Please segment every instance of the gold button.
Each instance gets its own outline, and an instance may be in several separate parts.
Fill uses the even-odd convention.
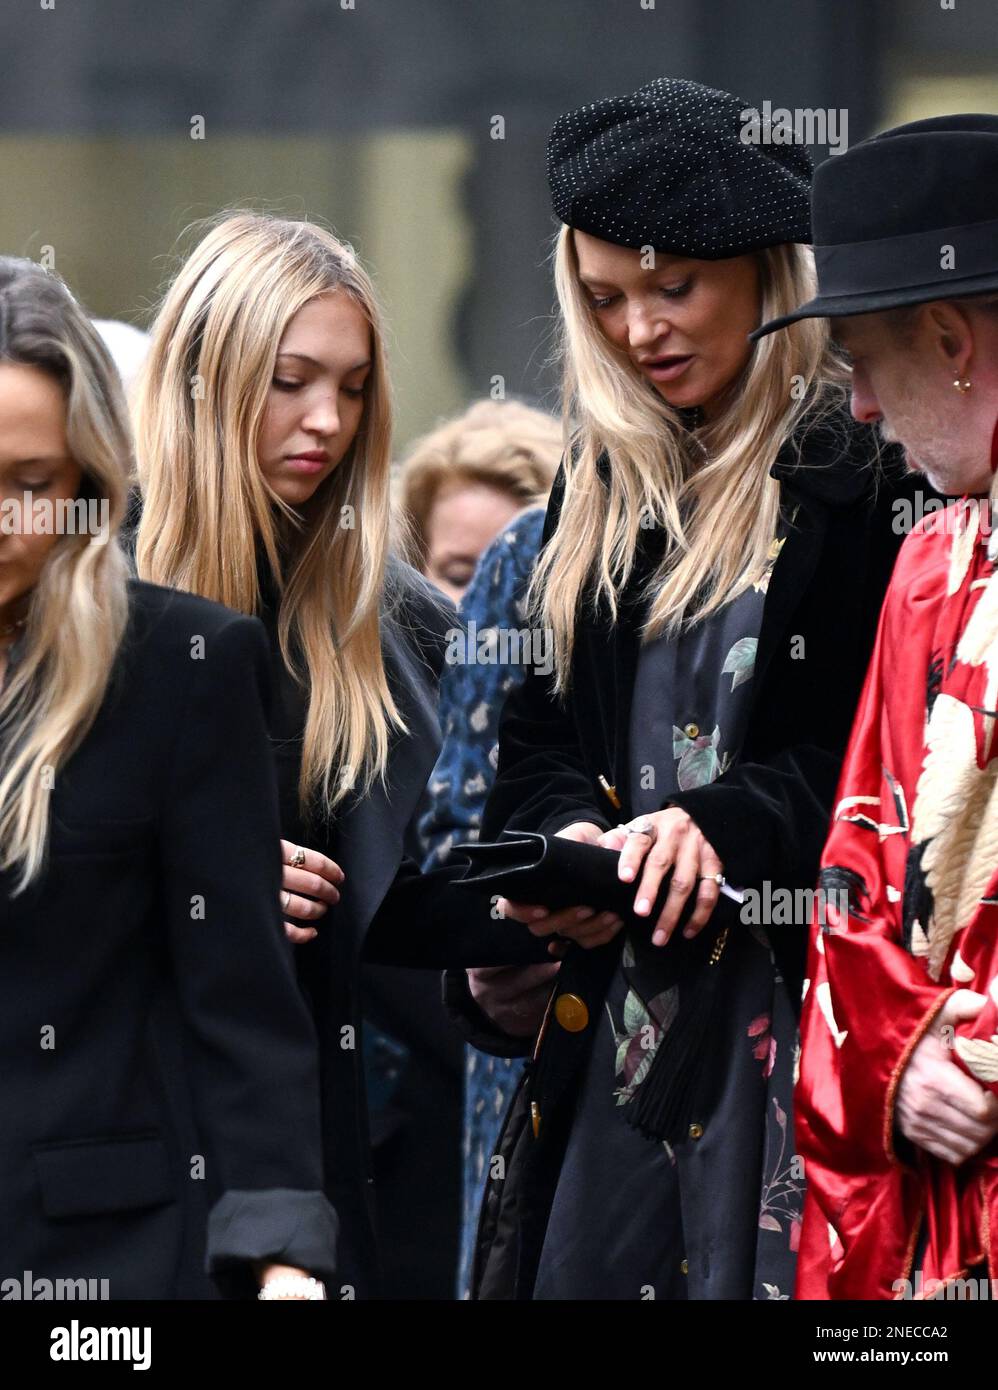
[[[684,1258],[681,1262],[680,1268],[683,1275],[688,1275],[688,1260]]]
[[[688,1133],[690,1139],[695,1140],[699,1140],[702,1136],[704,1132],[703,1126],[699,1123],[695,1122],[689,1126]]]
[[[574,1033],[579,1032],[585,1029],[589,1020],[588,1008],[582,999],[572,993],[564,993],[559,995],[555,1003],[555,1016],[558,1023],[567,1031]]]
[[[700,732],[699,727],[696,723],[690,722],[685,727],[684,732],[690,739],[694,739],[698,737]]]

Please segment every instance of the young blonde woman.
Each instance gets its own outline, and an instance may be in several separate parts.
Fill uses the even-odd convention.
[[[55,1280],[88,1280],[88,1298],[207,1298],[230,1294],[312,1298],[335,1270],[335,1217],[322,1189],[315,1036],[292,974],[278,909],[277,804],[264,715],[267,694],[266,645],[261,625],[198,598],[130,580],[117,534],[124,513],[132,451],[126,411],[114,364],[93,327],[60,279],[25,260],[0,259],[0,990],[0,1228],[0,1281],[4,1298],[51,1298]]]
[[[488,1184],[474,1289],[479,1298],[781,1298],[791,1293],[803,1181],[793,1150],[790,1099],[807,919],[768,912],[776,889],[813,889],[842,751],[899,537],[890,526],[894,482],[877,476],[875,437],[848,422],[839,368],[819,324],[803,324],[772,351],[747,340],[755,326],[809,292],[808,154],[797,146],[745,143],[737,97],[665,78],[629,96],[600,101],[559,118],[549,144],[549,180],[560,221],[554,269],[563,324],[566,412],[578,425],[552,497],[534,590],[539,621],[552,629],[558,662],[552,684],[531,675],[508,701],[500,727],[499,775],[483,818],[483,840],[515,825],[619,849],[619,879],[634,886],[634,921],[625,932],[568,909],[531,923],[532,905],[505,905],[537,935],[573,938],[542,1019],[515,1017],[513,972],[472,972],[462,1011],[480,1045],[508,1054],[513,1033],[534,1057],[501,1139],[505,1179]],[[660,885],[669,882],[665,906],[651,915]]]
[[[238,211],[220,218],[190,255],[161,303],[136,404],[138,464],[144,502],[136,549],[138,571],[149,580],[209,596],[240,612],[259,614],[268,630],[276,698],[269,727],[277,762],[285,861],[283,905],[302,980],[321,1036],[326,1186],[340,1217],[339,1285],[360,1298],[378,1290],[357,982],[360,958],[402,965],[488,964],[536,956],[536,943],[501,921],[470,922],[466,897],[449,893],[452,871],[419,874],[414,817],[440,745],[434,700],[454,610],[390,550],[390,403],[379,314],[371,282],[350,248],[314,224]],[[330,905],[336,908],[321,931],[318,926]]]

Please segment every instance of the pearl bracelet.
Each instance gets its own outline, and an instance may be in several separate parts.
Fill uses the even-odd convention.
[[[282,1274],[269,1279],[261,1288],[257,1296],[258,1300],[271,1301],[283,1299],[326,1300],[325,1285],[311,1276]]]

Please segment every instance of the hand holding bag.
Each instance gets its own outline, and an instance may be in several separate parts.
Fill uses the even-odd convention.
[[[453,849],[471,860],[469,870],[457,882],[460,887],[486,895],[502,895],[514,902],[542,905],[552,911],[586,904],[597,912],[614,911],[631,927],[647,926],[658,918],[668,895],[671,873],[665,876],[649,917],[637,917],[632,910],[639,878],[628,882],[618,879],[619,851],[543,833],[507,830],[500,841],[457,844]],[[688,901],[679,925],[692,913],[695,892]]]
[[[695,907],[696,890],[687,897],[675,931],[662,951],[662,985],[678,987],[678,1005],[671,1024],[660,1041],[635,1103],[626,1107],[624,1119],[650,1140],[676,1143],[686,1134],[694,1109],[707,1101],[700,1087],[719,993],[722,957],[729,930],[737,920],[735,904],[722,896],[706,926],[690,941],[681,932]],[[460,844],[453,847],[472,862],[458,886],[486,895],[502,895],[515,902],[541,905],[551,910],[586,905],[597,911],[616,911],[628,930],[649,936],[668,895],[672,872],[665,875],[650,914],[638,917],[632,910],[639,878],[626,883],[617,877],[619,851],[537,832],[506,831],[500,841]]]

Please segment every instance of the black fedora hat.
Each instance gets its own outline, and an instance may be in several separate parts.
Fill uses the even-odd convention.
[[[826,160],[814,174],[812,216],[819,291],[816,297],[791,313],[764,323],[750,336],[753,340],[803,318],[846,316],[998,291],[998,115],[963,114],[931,118],[893,128]]]

